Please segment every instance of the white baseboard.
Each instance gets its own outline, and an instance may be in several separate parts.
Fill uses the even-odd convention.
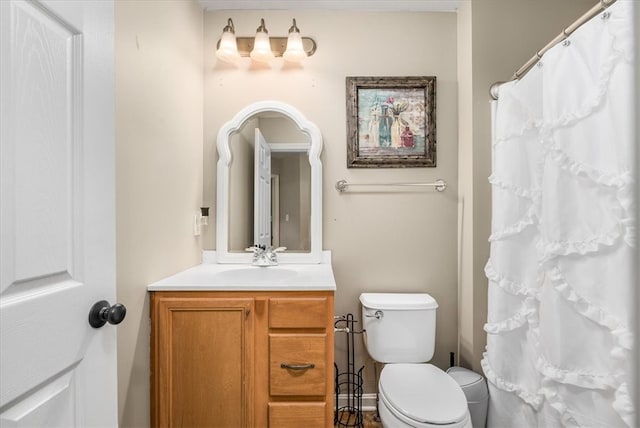
[[[363,394],[362,399],[362,411],[372,412],[376,412],[376,400],[377,394],[373,393],[366,393],[368,394]],[[338,407],[346,406],[348,397],[347,394],[339,394],[338,399]]]

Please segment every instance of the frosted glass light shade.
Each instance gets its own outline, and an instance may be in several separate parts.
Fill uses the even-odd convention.
[[[268,62],[274,59],[274,55],[271,49],[268,33],[259,30],[256,34],[254,42],[254,47],[250,54],[251,59],[261,62]]]
[[[308,56],[304,50],[300,33],[296,31],[289,33],[287,42],[287,46],[286,50],[283,55],[283,57],[286,61],[295,62],[300,62]]]
[[[222,61],[234,63],[240,59],[240,55],[238,51],[237,46],[235,35],[231,32],[224,31],[222,35],[220,41],[220,46],[216,52],[216,56]]]

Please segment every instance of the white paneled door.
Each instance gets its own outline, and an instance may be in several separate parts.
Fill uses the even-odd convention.
[[[113,4],[111,0],[89,1],[44,1],[0,0],[0,329],[0,427],[117,427],[116,327],[109,323],[97,329],[89,325],[89,311],[96,301],[115,302],[114,88],[113,63]],[[124,314],[107,306],[98,318],[111,317],[108,321],[116,323]]]
[[[271,148],[262,134],[259,128],[255,128],[254,178],[254,243],[268,247],[272,245],[271,236]]]

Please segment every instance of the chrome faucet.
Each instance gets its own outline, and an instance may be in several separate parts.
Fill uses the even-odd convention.
[[[245,249],[245,251],[249,251],[253,253],[252,265],[259,266],[273,266],[278,265],[277,257],[276,253],[286,250],[286,247],[277,247],[254,244],[254,245]]]

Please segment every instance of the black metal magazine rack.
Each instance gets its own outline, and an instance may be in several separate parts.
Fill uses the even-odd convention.
[[[363,379],[362,374],[364,367],[363,365],[356,373],[355,368],[355,358],[354,337],[358,334],[362,334],[362,331],[357,331],[355,327],[356,322],[352,314],[335,316],[334,327],[334,331],[336,335],[344,334],[346,338],[347,359],[345,372],[340,370],[334,361],[335,383],[335,402],[334,425],[340,427],[363,427],[362,401],[363,389]],[[341,406],[338,400],[340,396],[346,399]]]

